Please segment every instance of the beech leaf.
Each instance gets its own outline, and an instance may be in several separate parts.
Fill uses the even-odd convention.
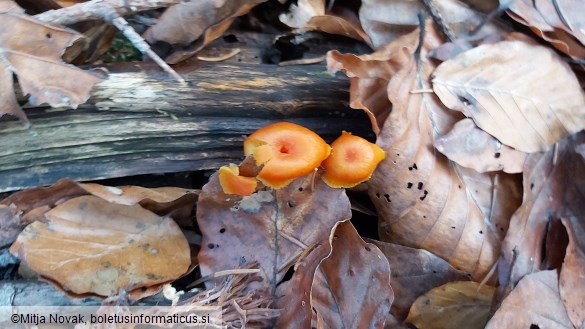
[[[434,141],[434,146],[451,160],[464,167],[471,168],[481,173],[484,172],[501,170],[507,173],[521,173],[527,154],[504,145],[492,136],[477,127],[471,119],[463,119],[455,124],[452,130]]]
[[[64,106],[75,108],[88,99],[91,88],[103,79],[96,75],[65,63],[61,59],[65,49],[83,36],[72,30],[50,26],[21,13],[11,0],[5,0],[3,5],[0,9],[0,101],[0,115],[9,114],[16,116],[23,122],[28,122],[24,113],[19,107],[14,95],[13,84],[13,72],[17,77],[24,94],[30,94],[29,102],[34,105],[46,103],[53,107]]]
[[[585,29],[583,29],[583,21],[581,13],[585,12],[585,2],[578,0],[559,1],[539,0],[518,0],[509,2],[508,13],[511,17],[522,24],[529,26],[533,32],[537,34],[542,38],[550,42],[554,47],[576,59],[581,59],[585,58]]]
[[[351,93],[358,89],[359,105],[378,105],[384,107],[367,109],[376,122],[386,116],[376,143],[386,151],[386,157],[378,166],[368,184],[370,196],[379,213],[379,232],[381,240],[427,250],[446,260],[457,269],[467,272],[479,281],[490,271],[499,256],[500,242],[508,225],[509,218],[520,202],[520,193],[517,178],[501,173],[479,173],[451,162],[433,147],[434,140],[452,129],[453,125],[463,117],[460,113],[447,110],[432,93],[411,93],[412,91],[428,89],[428,79],[435,66],[428,58],[429,52],[442,42],[431,24],[427,24],[419,62],[413,57],[418,44],[418,30],[400,39],[371,55],[361,56],[331,54],[329,68],[343,68],[351,79]],[[379,100],[381,85],[392,105],[392,109],[389,113],[385,103],[363,98],[371,95]],[[377,82],[361,84],[362,76],[367,81]]]
[[[350,204],[344,190],[331,188],[324,183],[317,174],[300,177],[284,188],[276,190],[260,190],[248,197],[224,194],[216,172],[203,188],[199,198],[197,209],[197,220],[203,236],[202,247],[198,255],[202,276],[209,275],[217,271],[233,269],[250,262],[258,262],[265,281],[262,285],[274,296],[276,292],[276,286],[284,277],[288,269],[293,266],[308,247],[327,238],[336,222],[351,218]]]
[[[585,247],[583,243],[585,209],[582,205],[585,192],[585,160],[576,150],[578,146],[585,144],[585,131],[558,141],[557,145],[545,153],[531,154],[527,159],[523,174],[524,193],[522,205],[513,215],[508,232],[502,244],[502,252],[498,267],[500,287],[498,294],[501,298],[509,293],[522,278],[533,272],[551,269],[560,269],[560,288],[562,299],[571,319],[577,328],[582,326],[585,320],[583,295],[585,295],[582,274],[585,270]]]
[[[511,329],[541,328],[554,329],[574,329],[559,296],[558,277],[556,270],[549,271],[541,271],[527,275],[523,278],[503,302],[488,323],[485,328],[490,329],[506,328]]]
[[[417,328],[422,329],[461,328],[476,329],[483,329],[488,320],[491,303],[495,288],[489,286],[480,284],[472,281],[462,281],[460,282],[452,282],[431,290],[417,299],[413,304],[407,319],[405,321],[414,324]]]
[[[9,250],[28,264],[35,272],[57,282],[67,290],[77,294],[93,293],[104,296],[109,296],[142,287],[147,287],[174,280],[186,272],[191,262],[188,244],[181,231],[171,218],[158,216],[153,213],[138,206],[129,206],[110,203],[94,196],[82,196],[70,200],[56,207],[45,214],[46,222],[37,221],[26,227]]]
[[[393,299],[393,293],[390,283],[390,266],[382,253],[375,245],[364,242],[360,237],[350,221],[339,223],[332,233],[329,241],[332,249],[330,255],[321,262],[315,276],[311,292],[312,307],[317,311],[317,328],[383,328],[385,320]]]
[[[503,143],[515,149],[528,153],[546,151],[550,145],[567,136],[585,128],[585,96],[575,75],[567,64],[553,51],[545,47],[520,41],[503,41],[495,44],[482,45],[467,51],[439,65],[434,73],[433,88],[435,92],[447,107],[463,112],[466,116],[472,118],[476,125]],[[520,83],[518,77],[532,83]]]
[[[375,245],[382,251],[388,260],[392,269],[391,283],[394,293],[394,300],[392,306],[391,313],[396,316],[399,320],[404,320],[407,316],[412,303],[421,295],[433,288],[437,287],[452,281],[463,281],[469,279],[467,274],[454,268],[441,258],[425,250],[406,247],[400,245],[368,239],[366,241]]]
[[[266,0],[201,0],[176,4],[166,9],[158,20],[156,24],[147,29],[143,36],[148,42],[153,43],[163,41],[173,45],[179,45],[184,46],[167,57],[166,61],[173,64],[192,56],[212,41],[220,37],[230,26],[237,17],[245,14],[254,7]]]

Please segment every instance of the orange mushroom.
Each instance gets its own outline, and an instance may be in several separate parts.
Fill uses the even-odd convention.
[[[320,163],[330,155],[331,148],[321,137],[312,131],[299,125],[287,122],[280,122],[261,128],[249,136],[244,142],[244,152],[246,156],[252,155],[258,166],[263,166],[257,177],[261,181],[266,185],[273,188],[281,188],[289,184],[293,179],[310,173],[319,167]]]
[[[219,170],[219,181],[223,191],[226,194],[234,194],[238,195],[247,196],[251,195],[255,191],[257,184],[257,180],[253,177],[249,177],[239,176],[239,169],[237,165],[230,163],[229,166],[222,166]]]
[[[369,142],[362,138],[343,131],[342,135],[331,144],[332,149],[331,154],[321,165],[325,170],[322,179],[330,186],[336,188],[346,188],[353,187],[369,179],[379,162],[385,158],[385,152],[377,145]]]

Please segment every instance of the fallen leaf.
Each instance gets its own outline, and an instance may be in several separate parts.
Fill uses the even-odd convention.
[[[508,14],[515,20],[529,27],[538,35],[542,38],[550,42],[558,49],[576,59],[581,59],[585,58],[585,31],[582,18],[581,13],[585,11],[585,2],[577,0],[560,1],[540,0],[533,1],[527,0],[518,0],[509,2]]]
[[[169,215],[181,225],[192,221],[192,213],[197,201],[198,194],[193,190],[175,187],[148,188],[137,186],[127,186],[113,187],[92,183],[80,184],[78,185],[88,192],[105,200],[111,202],[124,205],[134,205],[139,204],[144,208],[153,212],[161,216]]]
[[[22,223],[19,213],[14,205],[8,206],[0,205],[0,247],[2,247],[11,244],[16,238],[20,232],[26,225]]]
[[[76,294],[93,293],[104,296],[116,295],[121,292],[171,281],[186,272],[190,264],[189,246],[181,231],[171,218],[158,216],[138,206],[129,206],[110,203],[94,196],[82,196],[65,202],[46,213],[47,222],[36,222],[28,226],[9,249],[39,274],[57,282],[66,289]]]
[[[75,108],[88,99],[91,88],[103,79],[96,75],[65,63],[60,59],[66,48],[83,36],[72,30],[50,26],[21,13],[17,6],[10,0],[4,0],[0,13],[0,98],[2,105],[0,109],[0,115],[9,114],[16,116],[23,122],[28,122],[26,116],[19,106],[14,95],[13,82],[13,72],[18,77],[18,81],[25,95],[30,94],[29,101],[32,105],[38,105],[46,103],[53,107],[64,106]]]
[[[254,7],[266,0],[204,0],[177,4],[167,8],[156,24],[147,29],[143,35],[144,39],[153,44],[160,41],[166,42],[172,45],[181,45],[174,52],[165,59],[169,63],[173,64],[192,56],[212,41],[220,37],[229,27],[236,17],[246,14]]]
[[[452,59],[441,64],[434,73],[433,88],[435,92],[447,107],[460,111],[473,119],[476,125],[503,143],[520,151],[531,153],[543,151],[561,138],[582,130],[585,126],[585,114],[582,110],[585,105],[585,97],[576,77],[570,68],[561,58],[548,48],[519,41],[505,41],[494,44],[482,45],[461,54]],[[524,80],[532,83],[519,83],[518,76]]]
[[[544,328],[551,329],[574,329],[559,296],[558,277],[556,270],[549,271],[541,271],[527,275],[522,279],[510,294],[506,298],[485,327],[487,329],[505,328],[510,329]]]
[[[567,230],[569,237],[569,242],[560,274],[559,281],[560,295],[569,317],[576,328],[585,328],[585,297],[585,279],[584,275],[585,271],[585,218],[581,213],[580,217],[572,216],[562,220]],[[584,192],[582,182],[581,183],[581,189],[578,195],[573,194],[568,198],[573,202],[578,202],[582,204]],[[584,162],[581,162],[581,171],[583,168]],[[577,192],[573,190],[569,194]]]
[[[274,296],[276,287],[306,248],[327,238],[333,226],[339,221],[345,220],[351,217],[350,204],[344,190],[331,188],[324,183],[317,174],[312,174],[295,179],[291,184],[284,188],[276,190],[261,190],[248,197],[223,194],[216,172],[202,189],[197,206],[197,220],[203,236],[202,248],[198,256],[202,276],[208,275],[218,271],[237,268],[243,264],[258,261],[264,279],[263,285]]]
[[[583,308],[576,310],[583,305],[582,297],[585,293],[582,275],[584,269],[582,259],[583,246],[582,237],[582,222],[585,217],[585,209],[582,205],[585,192],[585,161],[581,155],[575,151],[576,146],[585,144],[585,131],[580,133],[560,140],[555,146],[545,153],[533,153],[527,158],[523,173],[524,196],[522,204],[512,217],[508,232],[502,244],[501,256],[498,267],[500,287],[498,293],[498,299],[504,298],[523,277],[533,272],[561,267],[560,272],[564,282],[561,288],[565,305],[575,324],[583,321]],[[562,255],[568,243],[558,238],[559,234],[554,232],[564,225],[559,225],[561,220],[566,228],[570,240],[566,255]],[[557,236],[551,239],[549,235]]]
[[[311,292],[312,307],[317,311],[317,328],[383,328],[385,320],[393,299],[393,293],[390,283],[390,266],[382,253],[375,245],[364,242],[360,237],[350,221],[339,223],[334,230],[329,240],[332,250],[329,256],[321,262],[316,272]]]
[[[522,172],[522,168],[527,154],[504,145],[495,138],[477,127],[471,119],[463,119],[455,124],[452,130],[436,139],[433,144],[437,149],[451,160],[464,167],[473,169],[481,173],[491,171],[497,171],[501,170],[507,173],[518,173]]]
[[[427,24],[419,62],[413,57],[419,41],[417,30],[369,56],[329,56],[335,60],[329,67],[343,67],[351,78],[351,92],[364,73],[366,84],[360,86],[360,97],[374,94],[377,98],[381,85],[393,107],[391,113],[376,115],[387,110],[384,103],[360,98],[360,104],[380,105],[384,108],[368,108],[372,118],[387,116],[376,143],[386,151],[386,157],[379,165],[368,183],[370,196],[379,213],[379,232],[381,240],[427,250],[446,260],[456,268],[471,274],[474,279],[482,280],[498,259],[501,239],[507,228],[510,216],[516,209],[520,200],[520,192],[515,177],[501,173],[481,173],[456,165],[434,149],[433,142],[436,138],[448,132],[462,117],[459,113],[447,110],[431,92],[411,93],[412,91],[429,89],[427,80],[434,68],[427,56],[430,50],[442,43],[431,24]],[[377,84],[370,84],[371,69],[375,71]]]
[[[462,281],[470,279],[467,274],[454,268],[441,258],[425,250],[406,247],[400,245],[368,239],[365,241],[375,245],[379,248],[388,260],[392,269],[391,284],[394,294],[394,300],[392,304],[391,313],[400,320],[404,320],[407,316],[413,302],[420,296],[431,289],[453,281]]]
[[[419,26],[418,13],[427,11],[421,1],[411,0],[396,0],[392,1],[376,0],[362,0],[362,5],[359,12],[359,18],[366,33],[371,39],[375,49],[380,48],[404,35],[410,33]],[[442,17],[446,25],[450,27],[457,35],[465,35],[481,22],[484,16],[481,14],[471,9],[461,2],[452,0],[437,0],[432,2]],[[499,31],[493,25],[488,24],[474,37],[479,38]]]
[[[287,328],[291,329],[295,328],[302,329],[311,327],[311,321],[313,317],[313,310],[311,296],[311,291],[314,279],[315,273],[321,261],[329,255],[331,251],[331,245],[328,238],[308,248],[306,252],[294,266],[294,273],[291,279],[279,285],[277,291],[278,296],[275,302],[274,308],[283,310],[275,325],[275,328]],[[339,225],[337,223],[333,230]]]
[[[28,189],[14,193],[0,202],[1,205],[14,207],[21,215],[20,221],[24,224],[17,226],[22,229],[28,224],[38,220],[43,221],[45,213],[51,209],[66,201],[80,196],[92,194],[110,202],[126,205],[138,205],[161,216],[169,215],[182,226],[192,226],[192,213],[197,200],[197,194],[192,190],[172,187],[154,188],[146,188],[135,186],[109,187],[93,183],[82,184],[64,178],[51,186]],[[12,244],[14,240],[7,242]]]
[[[470,281],[463,281],[461,282],[452,282],[431,290],[416,300],[412,306],[406,322],[414,324],[417,328],[422,329],[463,328],[471,329],[484,327],[488,320],[492,297],[495,289],[493,287]],[[505,326],[501,328],[509,328]]]
[[[326,0],[300,0],[295,4],[291,4],[288,12],[282,13],[279,17],[281,22],[300,31],[315,30],[327,33],[345,36],[358,40],[363,41],[371,46],[371,40],[363,30],[360,25],[359,19],[353,11],[334,4],[331,10],[326,10]]]

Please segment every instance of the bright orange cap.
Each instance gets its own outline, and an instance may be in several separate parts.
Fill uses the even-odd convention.
[[[264,184],[273,188],[280,188],[289,184],[293,179],[310,173],[319,166],[321,162],[329,156],[331,148],[321,137],[312,131],[299,125],[287,122],[280,122],[261,128],[249,136],[244,142],[244,152],[246,156],[253,155],[257,165],[263,166],[257,177]]]
[[[234,194],[238,195],[247,196],[251,195],[255,191],[257,184],[257,180],[253,177],[247,177],[239,176],[239,169],[237,165],[229,163],[229,166],[222,166],[219,170],[219,181],[224,193],[227,194]]]
[[[385,158],[385,153],[378,145],[371,143],[360,137],[352,135],[344,131],[341,136],[332,143],[332,151],[330,156],[321,164],[325,171],[322,178],[329,186],[336,188],[346,188],[353,187],[369,179],[378,163]]]

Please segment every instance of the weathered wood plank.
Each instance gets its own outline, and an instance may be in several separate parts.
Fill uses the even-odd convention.
[[[229,162],[239,162],[242,154],[241,144],[246,135],[265,125],[282,120],[295,122],[314,130],[330,141],[344,130],[372,137],[367,117],[363,113],[348,108],[348,78],[326,74],[325,65],[279,67],[271,65],[206,63],[189,72],[179,70],[189,85],[179,85],[155,68],[143,64],[131,72],[115,72],[105,81],[94,88],[90,100],[76,110],[35,108],[25,110],[32,124],[31,129],[24,129],[18,121],[0,120],[0,192],[52,184],[61,178],[67,177],[76,180],[91,180],[145,174],[213,169]]]

